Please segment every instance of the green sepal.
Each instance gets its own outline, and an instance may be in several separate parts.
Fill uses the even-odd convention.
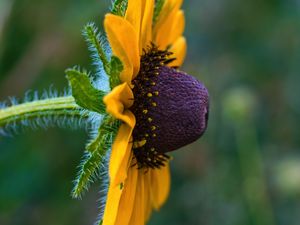
[[[72,193],[72,197],[76,198],[80,198],[83,192],[83,191],[88,189],[90,183],[97,179],[99,176],[99,169],[104,156],[107,149],[98,149],[91,153],[87,153],[86,157],[83,161],[81,166],[80,173],[76,181],[75,180],[75,185],[73,190]]]
[[[119,121],[108,115],[104,119],[98,130],[98,134],[86,147],[86,152],[85,157],[83,161],[80,166],[79,174],[72,192],[72,197],[76,198],[80,197],[84,191],[88,189],[90,183],[96,180],[101,178],[99,172],[104,158],[108,151],[111,147],[114,139],[117,133],[120,123]]]
[[[104,49],[105,49],[103,41],[101,43],[100,35],[96,27],[93,23],[90,23],[86,25],[83,30],[83,34],[89,46],[89,48],[92,52],[93,55],[97,57],[96,59],[101,61],[103,65],[103,67],[106,73],[109,73],[110,64],[107,56]]]
[[[126,12],[128,1],[129,0],[115,0],[112,7],[111,13],[116,15],[124,17]]]
[[[161,11],[165,2],[165,0],[156,0],[155,3],[155,7],[154,11],[153,20],[154,24],[156,22]]]
[[[118,85],[120,84],[120,74],[123,70],[124,69],[123,65],[121,61],[118,57],[114,56],[111,57],[110,65],[109,80],[111,89],[112,89]]]
[[[72,94],[75,99],[76,103],[80,106],[85,109],[103,114],[106,112],[104,103],[103,102],[103,97],[107,94],[104,92],[96,89],[91,83],[88,74],[84,72],[81,72],[75,69],[70,69],[66,70],[66,76],[69,81],[70,85],[72,89]]]
[[[109,116],[106,116],[103,120],[102,125],[99,127],[97,136],[91,141],[86,146],[86,150],[91,153],[92,153],[98,149],[99,149],[100,145],[101,145],[103,136],[110,132],[111,133],[115,133],[116,131],[116,121],[113,117]]]
[[[120,84],[120,81],[119,76],[123,69],[123,65],[121,61],[118,57],[114,56],[111,57],[110,62],[104,50],[104,41],[100,42],[105,38],[101,39],[99,34],[97,30],[97,29],[93,23],[89,23],[84,27],[84,31],[83,33],[87,42],[88,42],[89,46],[89,48],[92,52],[93,56],[96,61],[101,61],[103,65],[104,70],[109,77],[109,80],[111,89]]]

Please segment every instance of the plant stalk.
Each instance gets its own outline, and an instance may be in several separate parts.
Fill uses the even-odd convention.
[[[25,119],[33,119],[38,118],[42,116],[62,116],[79,117],[83,118],[89,116],[84,114],[79,106],[75,103],[75,99],[71,96],[67,96],[61,97],[52,98],[30,102],[23,103],[18,105],[13,105],[3,109],[0,109],[0,128],[8,124],[17,122],[21,121]]]

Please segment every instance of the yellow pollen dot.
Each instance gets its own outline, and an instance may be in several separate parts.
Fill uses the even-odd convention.
[[[156,137],[158,135],[154,134],[153,133],[152,137]]]
[[[160,92],[156,91],[153,93],[157,96],[160,94],[158,93]]]
[[[134,149],[139,148],[145,145],[147,141],[144,139],[145,140],[137,141],[133,142],[133,147]]]
[[[151,85],[154,86],[157,84],[154,82],[152,82]]]
[[[155,150],[155,148],[153,147],[149,150],[152,152],[156,151]]]
[[[152,122],[153,120],[150,116],[148,119],[149,122]]]
[[[157,103],[156,102],[152,102],[152,106],[156,107],[157,105]]]
[[[152,93],[148,93],[147,95],[148,97],[152,97],[153,96]]]
[[[148,112],[147,108],[146,110],[145,108],[143,111],[144,114],[147,114]]]
[[[145,137],[149,137],[149,134],[145,134]]]
[[[156,130],[156,126],[151,126],[151,130],[153,131]]]
[[[151,158],[147,158],[148,161],[151,161]]]
[[[159,74],[159,72],[155,72],[154,74],[158,76]]]

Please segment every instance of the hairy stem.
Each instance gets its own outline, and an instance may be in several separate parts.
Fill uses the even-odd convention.
[[[25,119],[33,119],[38,118],[42,116],[57,116],[84,117],[82,118],[89,116],[82,114],[79,106],[75,103],[75,99],[71,96],[67,96],[65,97],[60,97],[41,100],[34,101],[8,107],[0,110],[0,127],[4,127],[7,124],[21,121]]]

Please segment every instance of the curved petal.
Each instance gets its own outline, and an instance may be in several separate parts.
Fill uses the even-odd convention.
[[[127,83],[123,83],[112,90],[109,94],[105,96],[103,100],[106,105],[106,109],[108,113],[112,115],[116,118],[121,120],[126,123],[121,125],[112,147],[109,170],[110,180],[111,185],[118,185],[126,179],[127,173],[129,156],[131,152],[132,143],[129,143],[131,137],[132,131],[135,125],[135,117],[128,108],[132,105],[133,101],[133,94],[130,88]]]
[[[183,0],[167,0],[164,5],[159,16],[157,21],[154,27],[154,32],[153,30],[154,36],[154,40],[157,45],[160,49],[165,49],[167,46],[171,44],[170,41],[170,36],[172,31],[173,25],[173,23],[180,8]]]
[[[161,206],[166,200],[169,194],[170,188],[170,171],[169,164],[167,164],[167,165],[159,169],[157,169],[151,170],[151,192],[153,206],[157,211]]]
[[[114,89],[107,95],[102,99],[106,105],[106,109],[108,113],[112,115],[116,118],[122,120],[124,123],[120,127],[117,135],[114,141],[111,152],[109,167],[109,172],[110,182],[104,214],[103,221],[103,225],[115,225],[115,221],[117,217],[118,213],[118,209],[120,201],[124,187],[128,174],[128,169],[129,169],[132,156],[132,146],[131,137],[133,129],[135,125],[135,116],[127,109],[132,105],[133,101],[133,94],[130,88],[126,82],[114,88]],[[131,183],[135,181],[129,181]]]
[[[122,83],[124,84],[119,85],[113,89],[110,93],[103,98],[103,100],[104,104],[105,102],[107,114],[108,113],[114,116],[114,117],[123,121],[133,128],[135,126],[135,122],[134,115],[128,110],[127,109],[133,104],[133,100],[134,98],[133,93],[131,89],[127,83]]]
[[[140,31],[141,27],[142,13],[143,12],[142,7],[143,9],[142,1],[140,0],[132,0],[128,1],[128,4],[125,16],[125,19],[130,22],[136,32],[138,39],[137,41],[139,42]],[[123,33],[126,35],[127,35],[127,33]]]
[[[186,54],[187,48],[186,39],[183,37],[179,37],[171,47],[169,51],[173,53],[172,57],[176,58],[176,60],[175,60],[168,65],[174,67],[179,67],[183,64]]]
[[[129,225],[130,219],[133,211],[135,200],[137,186],[138,170],[136,167],[132,167],[128,169],[128,176],[126,182],[125,180],[124,189],[119,204],[117,217],[115,223],[117,225],[121,224],[124,225]]]
[[[129,225],[144,225],[145,223],[144,208],[145,190],[144,175],[145,175],[143,170],[138,170],[138,180],[136,189],[136,193],[133,211],[131,217]],[[135,169],[137,169],[136,166]]]
[[[120,127],[112,148],[109,166],[109,172],[110,182],[109,187],[103,219],[103,225],[115,225],[115,221],[119,218],[120,211],[118,209],[122,200],[122,196],[126,197],[128,194],[128,187],[132,192],[135,185],[135,179],[134,174],[131,174],[129,169],[132,156],[132,143],[130,143],[133,128],[128,125],[129,124],[124,123]],[[125,187],[127,187],[125,191]]]
[[[154,9],[154,0],[142,0],[145,1],[144,11],[142,21],[141,27],[140,42],[140,54],[142,51],[142,49],[144,49],[150,44],[152,37],[152,24]]]
[[[179,10],[178,12],[177,10],[175,17],[173,21],[172,29],[169,38],[169,43],[172,44],[180,37],[181,37],[184,31],[185,25],[185,18],[183,10]]]
[[[132,79],[136,76],[139,71],[140,64],[139,53],[138,38],[138,34],[132,25],[128,21],[121,17],[111,14],[107,14],[105,17],[104,24],[105,30],[111,47],[114,55],[120,58],[123,64],[124,68],[120,75],[121,82],[125,82],[130,83]]]

